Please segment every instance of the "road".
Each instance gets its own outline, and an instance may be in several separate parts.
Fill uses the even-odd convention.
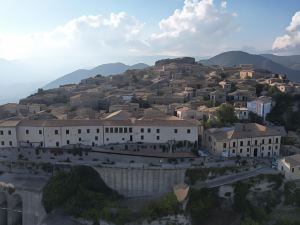
[[[271,168],[263,167],[252,170],[238,173],[235,174],[222,176],[214,179],[203,182],[200,182],[195,185],[196,188],[204,188],[204,187],[208,188],[212,188],[222,186],[228,184],[235,183],[235,182],[243,180],[260,175],[261,174],[277,174],[280,172]]]

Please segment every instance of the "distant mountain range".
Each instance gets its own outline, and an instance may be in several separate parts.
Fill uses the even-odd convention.
[[[133,69],[143,69],[149,66],[146,64],[141,63],[130,66],[122,63],[110,63],[108,64],[103,64],[89,70],[87,69],[80,69],[73,72],[65,75],[51,82],[42,88],[47,89],[49,89],[58,87],[61,85],[78,83],[83,79],[84,79],[95,76],[99,74],[106,76],[111,75],[119,74],[125,72],[126,70]]]
[[[200,63],[207,65],[235,66],[241,64],[253,64],[254,68],[259,69],[265,69],[271,71],[275,73],[279,73],[286,74],[291,81],[300,82],[300,56],[297,55],[293,56],[278,56],[270,54],[259,55],[251,54],[245,52],[239,51],[228,51],[230,52],[225,52],[206,60],[200,60]]]

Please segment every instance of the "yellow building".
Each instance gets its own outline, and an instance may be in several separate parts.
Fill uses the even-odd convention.
[[[267,127],[259,124],[253,123],[237,123],[232,127],[214,128],[208,129],[204,132],[203,143],[204,147],[212,154],[216,156],[233,157],[239,156],[244,157],[273,157],[278,156],[280,151],[280,147],[281,137],[285,135],[285,131],[283,127],[273,126],[275,127]]]

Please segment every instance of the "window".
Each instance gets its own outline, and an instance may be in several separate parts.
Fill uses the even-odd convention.
[[[226,143],[223,143],[223,148],[226,148]]]
[[[3,141],[1,141],[1,145],[5,145],[5,142]]]
[[[110,133],[113,133],[113,128],[111,126],[110,131]]]
[[[264,144],[264,139],[262,139],[262,144]]]
[[[119,133],[123,133],[123,128],[120,127],[119,129]]]
[[[81,140],[83,139],[79,138],[79,142],[83,141]]]
[[[9,141],[9,145],[12,146],[12,141]]]
[[[256,139],[255,141],[255,145],[259,144],[258,143]]]
[[[42,130],[39,130],[39,134],[42,134]]]
[[[69,139],[68,141],[67,139],[67,145],[71,144],[70,143]]]
[[[251,151],[249,150],[251,149],[247,148],[247,152]]]
[[[234,142],[232,142],[233,147],[235,147],[236,143]]]
[[[190,134],[191,132],[191,130],[189,129],[187,129],[187,133]]]
[[[232,154],[235,154],[235,150],[232,150]]]
[[[0,133],[2,136],[4,134],[2,130],[1,129]]]
[[[81,134],[81,129],[78,129],[78,134]]]
[[[160,129],[156,129],[156,132],[159,133],[160,133]]]
[[[128,128],[126,126],[124,129],[124,133],[127,133],[128,132]]]
[[[148,133],[151,133],[151,129],[149,127],[148,129]]]
[[[98,136],[95,136],[95,140],[98,141]]]
[[[69,134],[69,130],[66,130],[66,134]]]
[[[40,146],[42,147],[43,146],[43,142],[40,142]]]
[[[279,143],[279,138],[276,138],[275,141],[277,143]]]
[[[144,133],[144,128],[141,128],[141,133]]]
[[[100,129],[98,129],[100,128],[96,129],[96,133],[100,133]]]
[[[243,141],[240,141],[240,146],[243,146]]]
[[[178,133],[178,130],[176,129],[174,129],[174,133]]]
[[[58,130],[55,130],[55,135],[58,135]]]
[[[160,140],[160,136],[158,136],[157,135],[156,140]]]
[[[118,128],[116,126],[114,129],[115,134],[116,133],[118,133]]]
[[[244,152],[243,151],[243,149],[240,149],[240,153]]]
[[[129,133],[132,133],[132,128],[130,126],[129,131]]]
[[[270,147],[269,145],[268,150],[271,150],[271,146]]]
[[[276,151],[278,148],[277,144],[275,147]]]
[[[264,150],[264,147],[263,147],[260,149]]]
[[[249,147],[251,145],[249,140],[247,144]]]
[[[8,130],[8,135],[11,135],[12,134],[11,130]]]
[[[29,130],[26,130],[26,134],[29,134]],[[3,136],[3,132],[2,130],[2,134]]]
[[[292,168],[292,173],[294,173],[294,168]]]
[[[87,129],[87,133],[90,133],[90,129]]]
[[[109,128],[105,128],[105,133],[109,133]]]
[[[141,136],[141,140],[144,140],[144,136],[142,134]]]
[[[59,142],[56,142],[56,147],[59,147]]]
[[[272,140],[273,139],[269,139],[269,144],[271,144]]]

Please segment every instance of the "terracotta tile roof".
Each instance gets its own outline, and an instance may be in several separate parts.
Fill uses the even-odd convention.
[[[214,128],[208,129],[208,132],[214,136],[217,140],[235,139],[248,138],[256,137],[273,136],[282,136],[286,135],[285,129],[282,127],[276,126],[272,127],[268,127],[258,124],[254,123],[250,123],[246,124],[236,123],[234,127]]]

